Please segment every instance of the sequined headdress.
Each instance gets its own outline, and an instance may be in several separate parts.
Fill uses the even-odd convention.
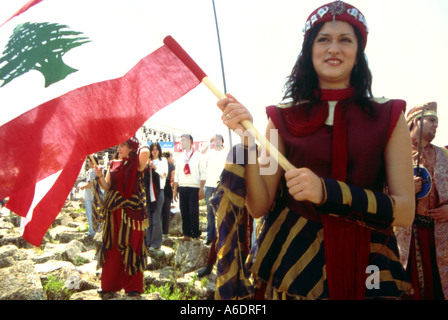
[[[368,28],[367,23],[365,17],[358,9],[351,5],[342,1],[338,0],[327,4],[320,7],[311,13],[307,20],[303,31],[306,38],[310,30],[315,26],[315,25],[330,21],[336,21],[334,20],[342,21],[346,22],[357,28],[360,32],[362,36],[363,40],[363,48],[365,48],[367,43]]]
[[[136,136],[135,135],[129,139],[126,143],[133,149],[136,151],[138,151],[139,146],[139,142]]]

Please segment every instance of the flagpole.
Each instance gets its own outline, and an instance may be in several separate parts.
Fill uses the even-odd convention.
[[[249,120],[244,120],[240,122],[249,132],[254,133],[254,138],[259,141],[262,146],[265,147],[270,156],[274,157],[278,164],[286,171],[294,168],[294,166],[286,159],[284,155],[279,152],[270,142],[265,136],[260,134],[258,131]],[[223,99],[227,96],[219,90],[210,80],[207,76],[202,79],[202,83],[219,99]]]
[[[217,17],[216,11],[215,4],[214,0],[212,0],[214,13],[215,21],[216,26],[218,43],[220,56],[221,66],[223,82],[224,89],[224,93],[227,93],[226,84],[226,82],[224,68],[223,58],[221,46],[220,36]],[[231,131],[232,130],[228,129],[229,134],[230,148],[232,148],[232,140]]]
[[[164,43],[190,70],[194,74],[198,80],[206,86],[218,99],[222,99],[227,96],[219,90],[209,79],[205,72],[200,67],[176,41],[170,36],[164,38]],[[248,119],[240,122],[256,140],[260,142],[261,146],[264,147],[271,157],[286,171],[295,168],[286,158],[286,157],[277,150],[264,135],[260,135],[258,131]]]

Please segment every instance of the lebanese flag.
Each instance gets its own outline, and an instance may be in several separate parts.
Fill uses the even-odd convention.
[[[156,112],[180,98],[201,83],[206,75],[183,50],[171,36],[165,37],[150,24],[151,20],[139,6],[147,0],[33,0],[28,3],[12,17],[0,26],[0,148],[3,154],[0,166],[0,199],[10,197],[6,207],[22,217],[22,237],[32,244],[39,247],[47,230],[58,214],[73,187],[84,162],[88,155],[119,144],[127,140]]]

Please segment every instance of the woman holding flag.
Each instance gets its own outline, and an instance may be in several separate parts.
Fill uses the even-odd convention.
[[[100,253],[99,264],[102,268],[101,287],[100,293],[111,293],[124,289],[128,295],[137,295],[143,293],[143,272],[146,267],[147,248],[144,240],[148,222],[145,206],[146,197],[142,181],[142,174],[149,158],[149,151],[147,147],[139,150],[139,141],[135,136],[118,146],[118,159],[110,161],[110,167],[105,177],[100,167],[95,166],[95,172],[100,186],[107,192],[102,203],[102,217],[104,221],[103,236],[103,245]]]
[[[274,130],[278,133],[278,141],[271,141],[293,166],[289,169],[279,168],[272,174],[260,174],[261,163],[248,161],[250,152],[256,148],[247,137],[241,122],[253,120],[249,111],[231,95],[218,101],[218,105],[223,112],[223,124],[241,133],[243,144],[235,147],[235,151],[244,153],[246,161],[242,165],[235,162],[223,172],[223,181],[232,181],[226,176],[244,177],[246,208],[256,218],[261,218],[259,235],[245,266],[254,275],[255,298],[278,299],[345,299],[398,298],[412,289],[399,260],[397,244],[391,227],[412,225],[414,208],[413,184],[410,139],[403,114],[406,104],[403,100],[374,99],[371,92],[371,75],[364,53],[368,33],[365,17],[358,9],[340,0],[318,7],[307,19],[302,51],[285,86],[284,103],[267,108],[268,122],[266,137],[270,141]],[[223,299],[230,298],[230,281],[220,283],[218,274],[217,292]],[[224,258],[231,249],[220,247],[220,256]],[[223,263],[222,274],[227,271]]]

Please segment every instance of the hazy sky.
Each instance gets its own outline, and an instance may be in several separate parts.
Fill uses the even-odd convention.
[[[445,91],[447,86],[448,62],[446,55],[448,47],[445,33],[448,29],[448,2],[444,0],[374,0],[351,0],[351,4],[355,5],[366,17],[369,28],[369,34],[366,53],[373,76],[373,95],[406,100],[409,108],[417,104],[430,101],[438,101],[439,129],[434,143],[441,146],[448,145],[448,98]],[[263,133],[266,125],[265,107],[280,102],[283,94],[283,85],[300,51],[303,38],[302,31],[306,19],[313,10],[327,2],[312,0],[215,0],[218,19],[227,89],[251,110],[254,117],[254,126]],[[215,85],[224,91],[221,66],[212,0],[145,0],[152,4],[151,9],[146,8],[145,1],[139,7],[139,14],[146,14],[145,10],[150,10],[151,18],[164,33],[172,35],[204,70]],[[216,98],[202,85],[198,89],[152,117],[151,121],[192,132],[199,139],[208,139],[216,133],[228,134],[220,119],[220,112],[216,105]],[[0,0],[0,23],[16,11],[25,0]]]

